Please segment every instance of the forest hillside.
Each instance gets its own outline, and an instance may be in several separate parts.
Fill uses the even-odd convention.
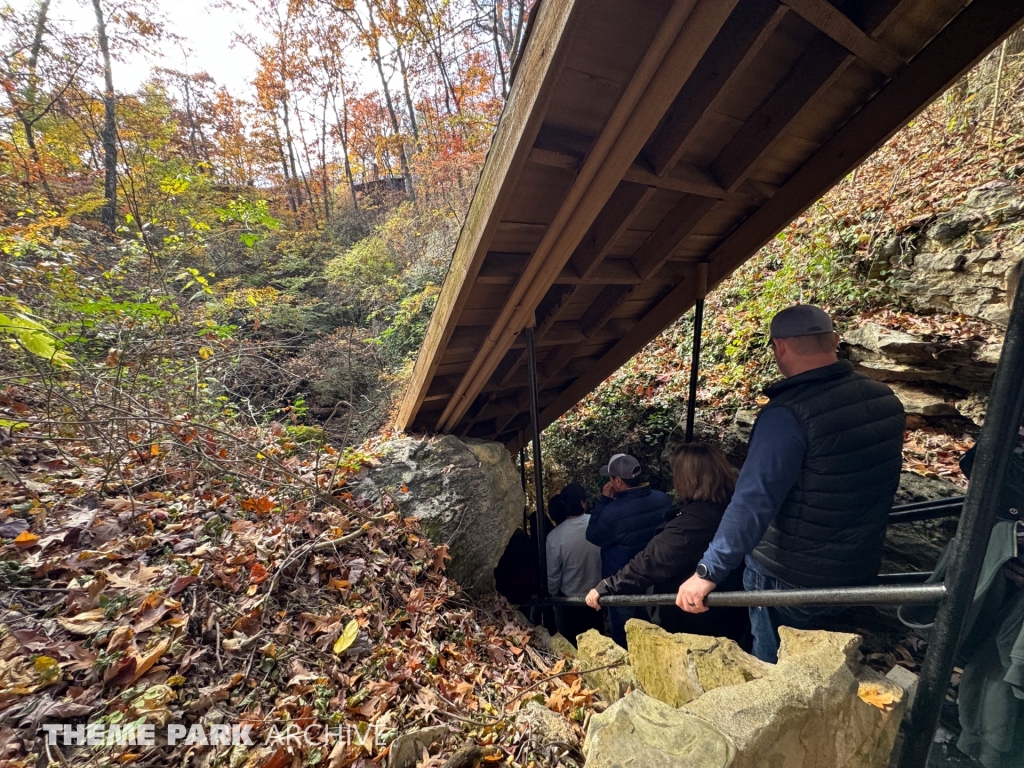
[[[463,749],[463,763],[570,764],[579,750],[531,741],[517,713],[532,698],[559,713],[577,742],[594,694],[501,600],[471,600],[445,573],[446,556],[387,497],[375,505],[351,492],[383,438],[422,339],[522,49],[530,3],[526,0],[241,0],[232,6],[259,25],[260,34],[237,38],[258,60],[250,94],[232,93],[207,73],[156,67],[138,90],[119,86],[130,53],[176,45],[153,0],[89,1],[96,23],[78,27],[54,15],[49,0],[0,7],[0,252],[0,765],[117,763],[229,765],[233,768],[379,765],[401,727],[438,727],[459,737],[422,764],[440,765]],[[1024,60],[1013,38],[721,286],[709,299],[699,431],[720,438],[773,374],[764,343],[764,324],[775,310],[797,299],[823,303],[850,333],[866,324],[918,334],[930,343],[998,341],[999,319],[922,305],[907,294],[906,245],[988,183],[1014,187],[1024,168]],[[688,318],[682,318],[545,434],[551,483],[579,476],[615,447],[629,449],[655,466],[680,429],[690,344]],[[279,725],[326,726],[359,722],[362,738],[326,746],[169,744],[143,756],[125,746],[95,745],[68,758],[53,751],[38,731],[43,722],[250,724],[260,735]],[[983,395],[951,391],[937,395],[964,418],[922,420],[905,447],[911,469],[950,477],[957,452],[970,443],[984,411]],[[1013,250],[1018,217],[979,214],[956,236],[976,246]]]

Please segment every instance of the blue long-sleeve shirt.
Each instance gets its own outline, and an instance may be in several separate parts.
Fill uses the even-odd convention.
[[[749,444],[748,454],[737,481],[736,489],[715,536],[701,560],[708,569],[710,581],[720,584],[758,544],[779,511],[787,495],[799,477],[807,447],[806,437],[795,416],[783,406],[765,409],[756,421]]]

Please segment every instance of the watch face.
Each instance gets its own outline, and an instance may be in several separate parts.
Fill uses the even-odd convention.
[[[696,569],[696,575],[702,579],[706,579],[708,575],[708,570],[705,564],[699,563]]]

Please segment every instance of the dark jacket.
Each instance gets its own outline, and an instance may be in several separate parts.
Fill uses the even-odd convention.
[[[599,594],[642,594],[652,587],[655,594],[676,593],[680,585],[693,574],[702,555],[714,537],[726,508],[725,504],[696,500],[673,510],[675,516],[661,527],[645,548],[617,573],[601,581],[596,588]],[[744,608],[714,608],[703,614],[688,614],[673,606],[661,606],[659,622],[667,631],[729,637],[744,645],[749,629],[748,611]],[[718,591],[739,591],[742,587],[742,567],[733,571],[725,582],[717,587]]]
[[[763,411],[784,406],[795,416],[808,440],[801,473],[753,554],[755,560],[780,579],[804,587],[828,587],[865,584],[873,581],[879,570],[888,515],[899,482],[905,417],[903,406],[889,387],[857,373],[846,360],[779,381],[765,390],[771,401]]]
[[[607,577],[616,573],[650,542],[659,527],[670,518],[673,507],[672,502],[665,493],[651,489],[648,484],[616,494],[615,499],[603,496],[599,499],[591,513],[591,518],[586,535],[587,540],[601,548],[602,576]]]

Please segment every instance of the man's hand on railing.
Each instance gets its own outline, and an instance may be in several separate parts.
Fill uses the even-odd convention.
[[[702,613],[708,610],[704,600],[717,586],[712,582],[694,575],[681,585],[677,594],[676,605],[685,612],[692,613]]]

